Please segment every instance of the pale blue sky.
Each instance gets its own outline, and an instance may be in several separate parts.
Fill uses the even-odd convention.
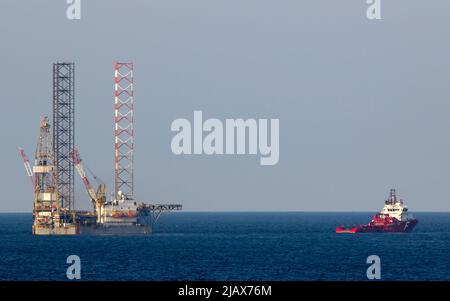
[[[145,201],[182,203],[185,210],[206,211],[336,211],[378,210],[391,187],[396,187],[413,211],[450,210],[450,17],[450,2],[446,0],[406,0],[382,1],[382,21],[368,21],[365,11],[367,6],[363,0],[179,0],[127,1],[96,0],[82,1],[82,20],[69,22],[65,16],[65,1],[5,0],[0,3],[0,55],[2,59],[0,76],[2,113],[0,190],[2,194],[0,211],[31,211],[33,197],[24,169],[17,153],[17,146],[23,146],[29,157],[33,157],[40,113],[51,113],[51,63],[58,61],[74,61],[76,65],[76,142],[87,165],[113,189],[113,60],[127,60],[135,62],[136,197]],[[259,156],[174,156],[170,148],[171,134],[170,125],[175,118],[193,118],[193,110],[202,110],[205,118],[280,118],[280,162],[274,166],[259,166]],[[77,177],[76,197],[79,208],[89,208],[88,198]]]

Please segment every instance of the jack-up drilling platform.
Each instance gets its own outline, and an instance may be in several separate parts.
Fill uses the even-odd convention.
[[[23,148],[19,148],[19,152],[31,183],[34,194],[33,222],[32,231],[34,235],[70,235],[83,234],[106,235],[130,235],[151,233],[154,224],[162,213],[183,209],[181,204],[148,204],[134,200],[134,168],[133,164],[134,140],[134,126],[133,63],[116,62],[114,70],[115,128],[115,189],[111,199],[107,201],[107,188],[104,183],[100,183],[96,192],[92,187],[90,180],[85,172],[79,152],[75,146],[74,107],[74,63],[57,63],[53,65],[53,130],[51,135],[49,117],[41,117],[35,156],[35,163],[32,168]],[[76,211],[74,201],[74,170],[78,172],[93,206],[93,211]]]

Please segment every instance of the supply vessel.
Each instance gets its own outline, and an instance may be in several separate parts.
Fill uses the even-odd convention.
[[[395,189],[391,189],[389,198],[385,202],[385,204],[381,212],[377,213],[368,224],[350,227],[340,226],[336,228],[336,233],[357,233],[380,232],[411,232],[417,224],[418,222],[409,211],[408,208],[403,200],[397,197]]]

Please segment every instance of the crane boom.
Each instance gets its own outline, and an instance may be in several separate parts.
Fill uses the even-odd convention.
[[[82,163],[82,161],[77,149],[75,149],[71,152],[71,156],[74,163],[74,165],[79,174],[82,179],[84,185],[91,199],[94,204],[97,202],[97,196],[90,183],[84,170]]]
[[[19,151],[19,153],[24,163],[24,166],[26,170],[28,176],[30,180],[33,191],[34,191],[35,185],[35,180],[34,175],[31,168],[30,163],[27,156],[26,155],[24,150],[22,147],[18,147]]]
[[[106,201],[106,192],[107,192],[105,184],[100,184],[98,188],[97,192],[94,191],[86,174],[83,167],[81,158],[79,154],[77,149],[75,148],[70,154],[73,161],[74,165],[80,176],[91,200],[94,208],[94,211],[97,215],[97,222],[101,222],[103,213],[103,208]]]

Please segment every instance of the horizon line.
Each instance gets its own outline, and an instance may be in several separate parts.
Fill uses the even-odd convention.
[[[201,210],[182,210],[180,211],[172,211],[166,213],[176,213],[174,212],[183,213],[373,213],[375,210],[355,210],[351,211],[347,210],[329,211],[320,210],[313,211],[315,210],[272,210],[274,211],[266,210],[238,210],[234,211],[230,210],[205,211]],[[0,214],[32,214],[32,211],[0,211]],[[429,210],[431,211],[414,211],[413,214],[416,213],[450,213],[450,211]],[[88,211],[86,210],[78,210],[81,211]]]

